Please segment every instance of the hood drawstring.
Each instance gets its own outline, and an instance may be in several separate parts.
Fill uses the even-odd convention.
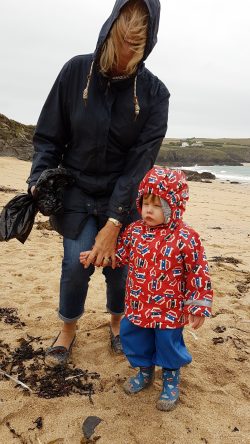
[[[89,88],[90,83],[93,71],[94,63],[94,59],[91,64],[90,70],[88,75],[87,76],[87,82],[86,87],[83,91],[83,99],[86,107],[87,104]],[[135,76],[134,83],[134,104],[135,116],[135,120],[136,120],[140,112],[140,108],[137,93],[137,76]]]
[[[134,99],[135,115],[135,120],[136,120],[140,112],[140,108],[137,94],[137,76],[135,76],[134,83]]]
[[[87,77],[87,83],[86,87],[83,92],[83,99],[86,107],[88,98],[88,92],[91,78],[93,70],[94,63],[94,59],[91,64],[90,71]]]

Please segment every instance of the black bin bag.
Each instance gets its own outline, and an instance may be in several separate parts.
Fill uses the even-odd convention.
[[[35,193],[33,197],[31,193],[20,194],[11,199],[3,209],[0,215],[0,241],[6,241],[15,238],[24,243],[29,235],[33,226],[36,214],[39,210],[44,216],[49,216],[57,214],[63,211],[63,197],[66,186],[71,186],[75,181],[75,180],[71,173],[64,168],[57,168],[55,169],[49,169],[44,171],[39,178],[35,186]]]

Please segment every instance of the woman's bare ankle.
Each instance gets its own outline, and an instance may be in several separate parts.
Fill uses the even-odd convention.
[[[62,332],[66,332],[67,334],[67,332],[71,333],[76,331],[77,327],[77,321],[72,321],[74,322],[63,322],[63,324],[61,330]]]
[[[69,348],[70,345],[72,341],[75,336],[76,332],[76,322],[72,323],[64,323],[61,330],[59,335],[54,345],[55,346],[62,346],[68,348]]]

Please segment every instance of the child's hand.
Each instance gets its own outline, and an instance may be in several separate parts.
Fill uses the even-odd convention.
[[[195,330],[200,328],[203,324],[205,320],[205,317],[203,316],[194,316],[196,315],[189,314],[189,325]]]
[[[79,257],[81,264],[85,267],[83,268],[88,268],[86,267],[85,266],[86,262],[90,253],[91,253],[91,249],[90,251],[85,251],[80,253],[80,257]]]

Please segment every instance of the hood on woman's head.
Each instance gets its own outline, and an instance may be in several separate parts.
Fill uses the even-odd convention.
[[[131,30],[133,39],[133,33],[140,37],[138,42],[133,42],[133,57],[130,61],[129,59],[125,73],[134,78],[134,84],[133,88],[134,92],[133,97],[134,108],[135,112],[134,117],[136,121],[140,111],[139,99],[137,95],[137,75],[144,69],[144,62],[153,49],[157,42],[157,36],[159,27],[160,13],[160,0],[116,0],[111,14],[102,27],[100,32],[90,68],[87,78],[86,85],[83,91],[83,100],[87,106],[90,84],[95,63],[99,65],[100,72],[104,75],[109,75],[110,68],[119,61],[117,46],[114,46],[114,40],[117,41],[117,37],[121,32],[121,28],[115,38],[112,35],[112,28],[116,21],[119,22],[119,17],[123,10],[129,9],[129,5],[138,5],[136,9],[140,10],[140,20],[133,20],[138,24]],[[122,29],[126,24],[123,23]]]
[[[157,42],[157,37],[159,25],[160,15],[160,0],[142,0],[145,4],[148,10],[149,18],[149,27],[148,31],[147,42],[143,59],[144,60],[146,59],[153,49]],[[95,53],[95,57],[99,51],[106,39],[115,21],[118,17],[123,7],[128,4],[130,0],[116,0],[112,11],[109,17],[103,25],[100,32],[97,43]]]
[[[186,203],[189,198],[189,192],[185,174],[180,170],[176,170],[158,166],[154,166],[144,177],[139,186],[137,201],[136,202],[138,211],[141,213],[141,203],[143,195],[148,194],[155,194],[162,200],[166,201],[171,209],[172,213],[171,219],[176,220],[181,219],[186,207]]]

